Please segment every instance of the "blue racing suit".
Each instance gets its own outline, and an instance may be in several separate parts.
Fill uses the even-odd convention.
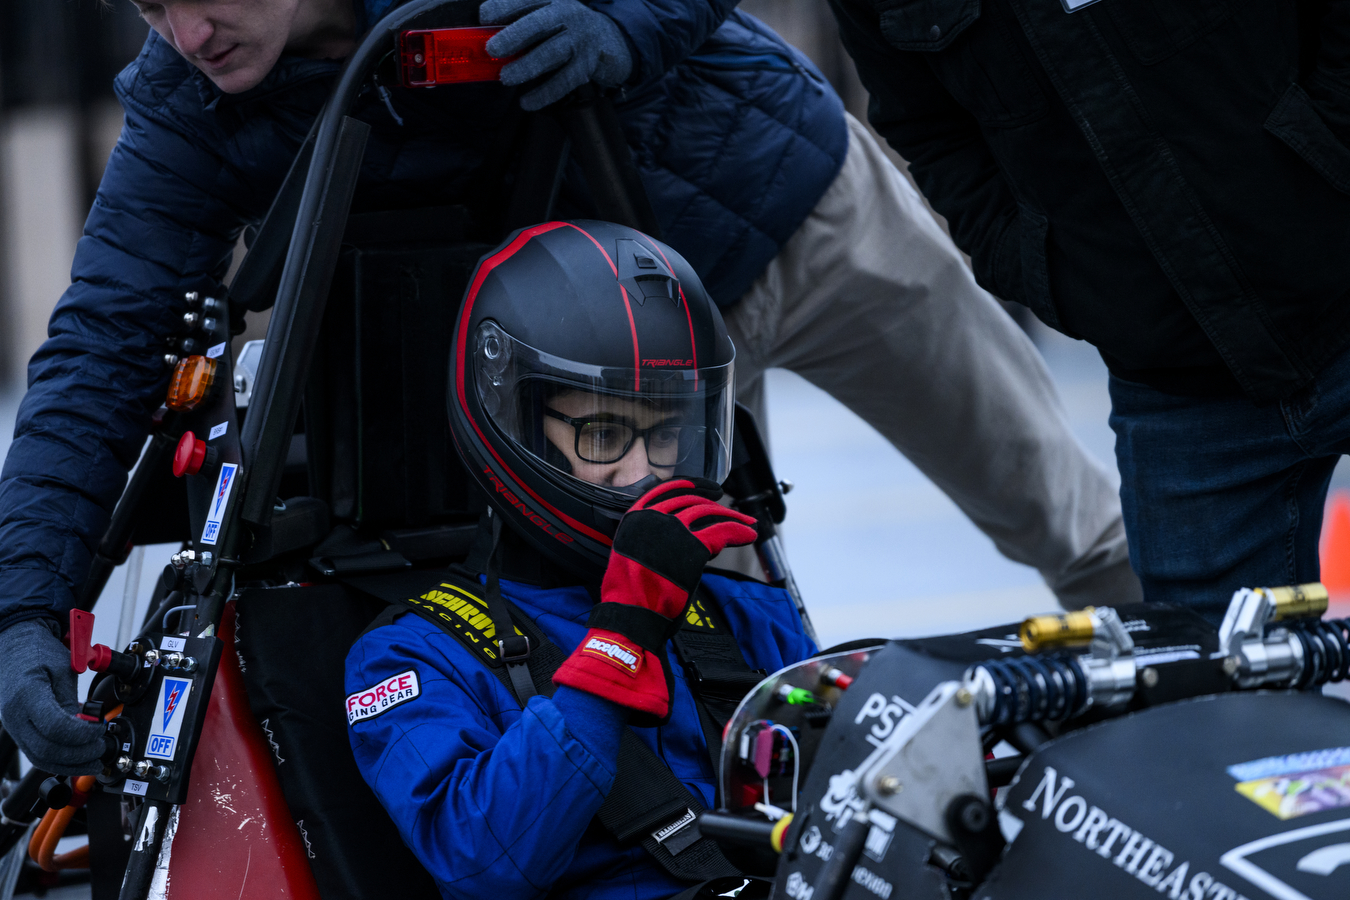
[[[376,715],[357,719],[348,731],[358,767],[445,897],[502,900],[542,896],[634,900],[668,897],[688,887],[667,874],[641,847],[622,848],[593,820],[612,783],[626,710],[608,701],[561,686],[553,698],[531,697],[523,711],[498,678],[454,638],[413,613],[359,637],[346,659],[346,688],[358,703],[375,687],[389,683],[405,697]],[[703,579],[750,667],[772,672],[816,652],[788,593],[759,583],[708,574]],[[668,646],[674,678],[672,716],[664,727],[633,730],[708,807],[714,803],[714,771],[693,698],[673,649]],[[502,580],[502,594],[568,654],[582,639],[594,601],[583,586],[545,589]]]

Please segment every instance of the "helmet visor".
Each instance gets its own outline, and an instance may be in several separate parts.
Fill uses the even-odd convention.
[[[663,360],[667,365],[638,368],[603,367],[562,359],[520,342],[491,320],[482,323],[476,336],[473,362],[477,397],[494,426],[551,474],[561,474],[586,494],[629,503],[656,483],[674,477],[704,477],[721,484],[729,471],[734,400],[734,361],[715,367],[696,367],[693,360]]]

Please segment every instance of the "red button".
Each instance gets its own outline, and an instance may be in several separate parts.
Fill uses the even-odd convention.
[[[206,456],[207,448],[206,442],[202,441],[192,432],[188,431],[183,434],[177,446],[173,460],[173,472],[176,477],[181,477],[187,474],[196,474],[201,470]]]

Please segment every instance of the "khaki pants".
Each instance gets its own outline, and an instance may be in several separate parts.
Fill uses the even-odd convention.
[[[727,325],[736,347],[740,399],[763,418],[763,371],[771,366],[790,369],[826,391],[874,427],[946,493],[1008,558],[1036,567],[1065,607],[1141,600],[1139,583],[1130,568],[1119,499],[1105,471],[1071,434],[1058,394],[1037,349],[990,295],[977,286],[958,250],[936,223],[918,195],[857,120],[849,116],[850,146],[843,168],[818,205],[742,299],[727,314]]]

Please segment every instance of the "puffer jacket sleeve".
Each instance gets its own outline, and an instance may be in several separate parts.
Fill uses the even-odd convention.
[[[218,291],[249,201],[258,187],[226,163],[217,149],[229,144],[228,136],[205,133],[180,111],[204,106],[200,88],[186,63],[154,36],[137,61],[117,79],[126,119],[75,253],[71,283],[51,316],[47,339],[28,364],[28,391],[19,409],[14,440],[0,476],[0,629],[27,618],[66,614],[147,435],[153,413],[163,399],[170,373],[163,359],[170,339],[181,329],[186,290]]]
[[[459,644],[416,616],[405,615],[392,624],[370,630],[355,643],[346,660],[348,734],[360,771],[394,821],[402,837],[448,898],[514,900],[543,896],[571,865],[581,839],[613,783],[623,716],[617,705],[562,687],[553,698],[532,697],[522,711],[499,681]]]
[[[635,52],[633,74],[630,78],[630,85],[644,85],[656,80],[699,48],[720,26],[735,7],[738,0],[591,0],[590,6],[614,19],[628,38]]]

